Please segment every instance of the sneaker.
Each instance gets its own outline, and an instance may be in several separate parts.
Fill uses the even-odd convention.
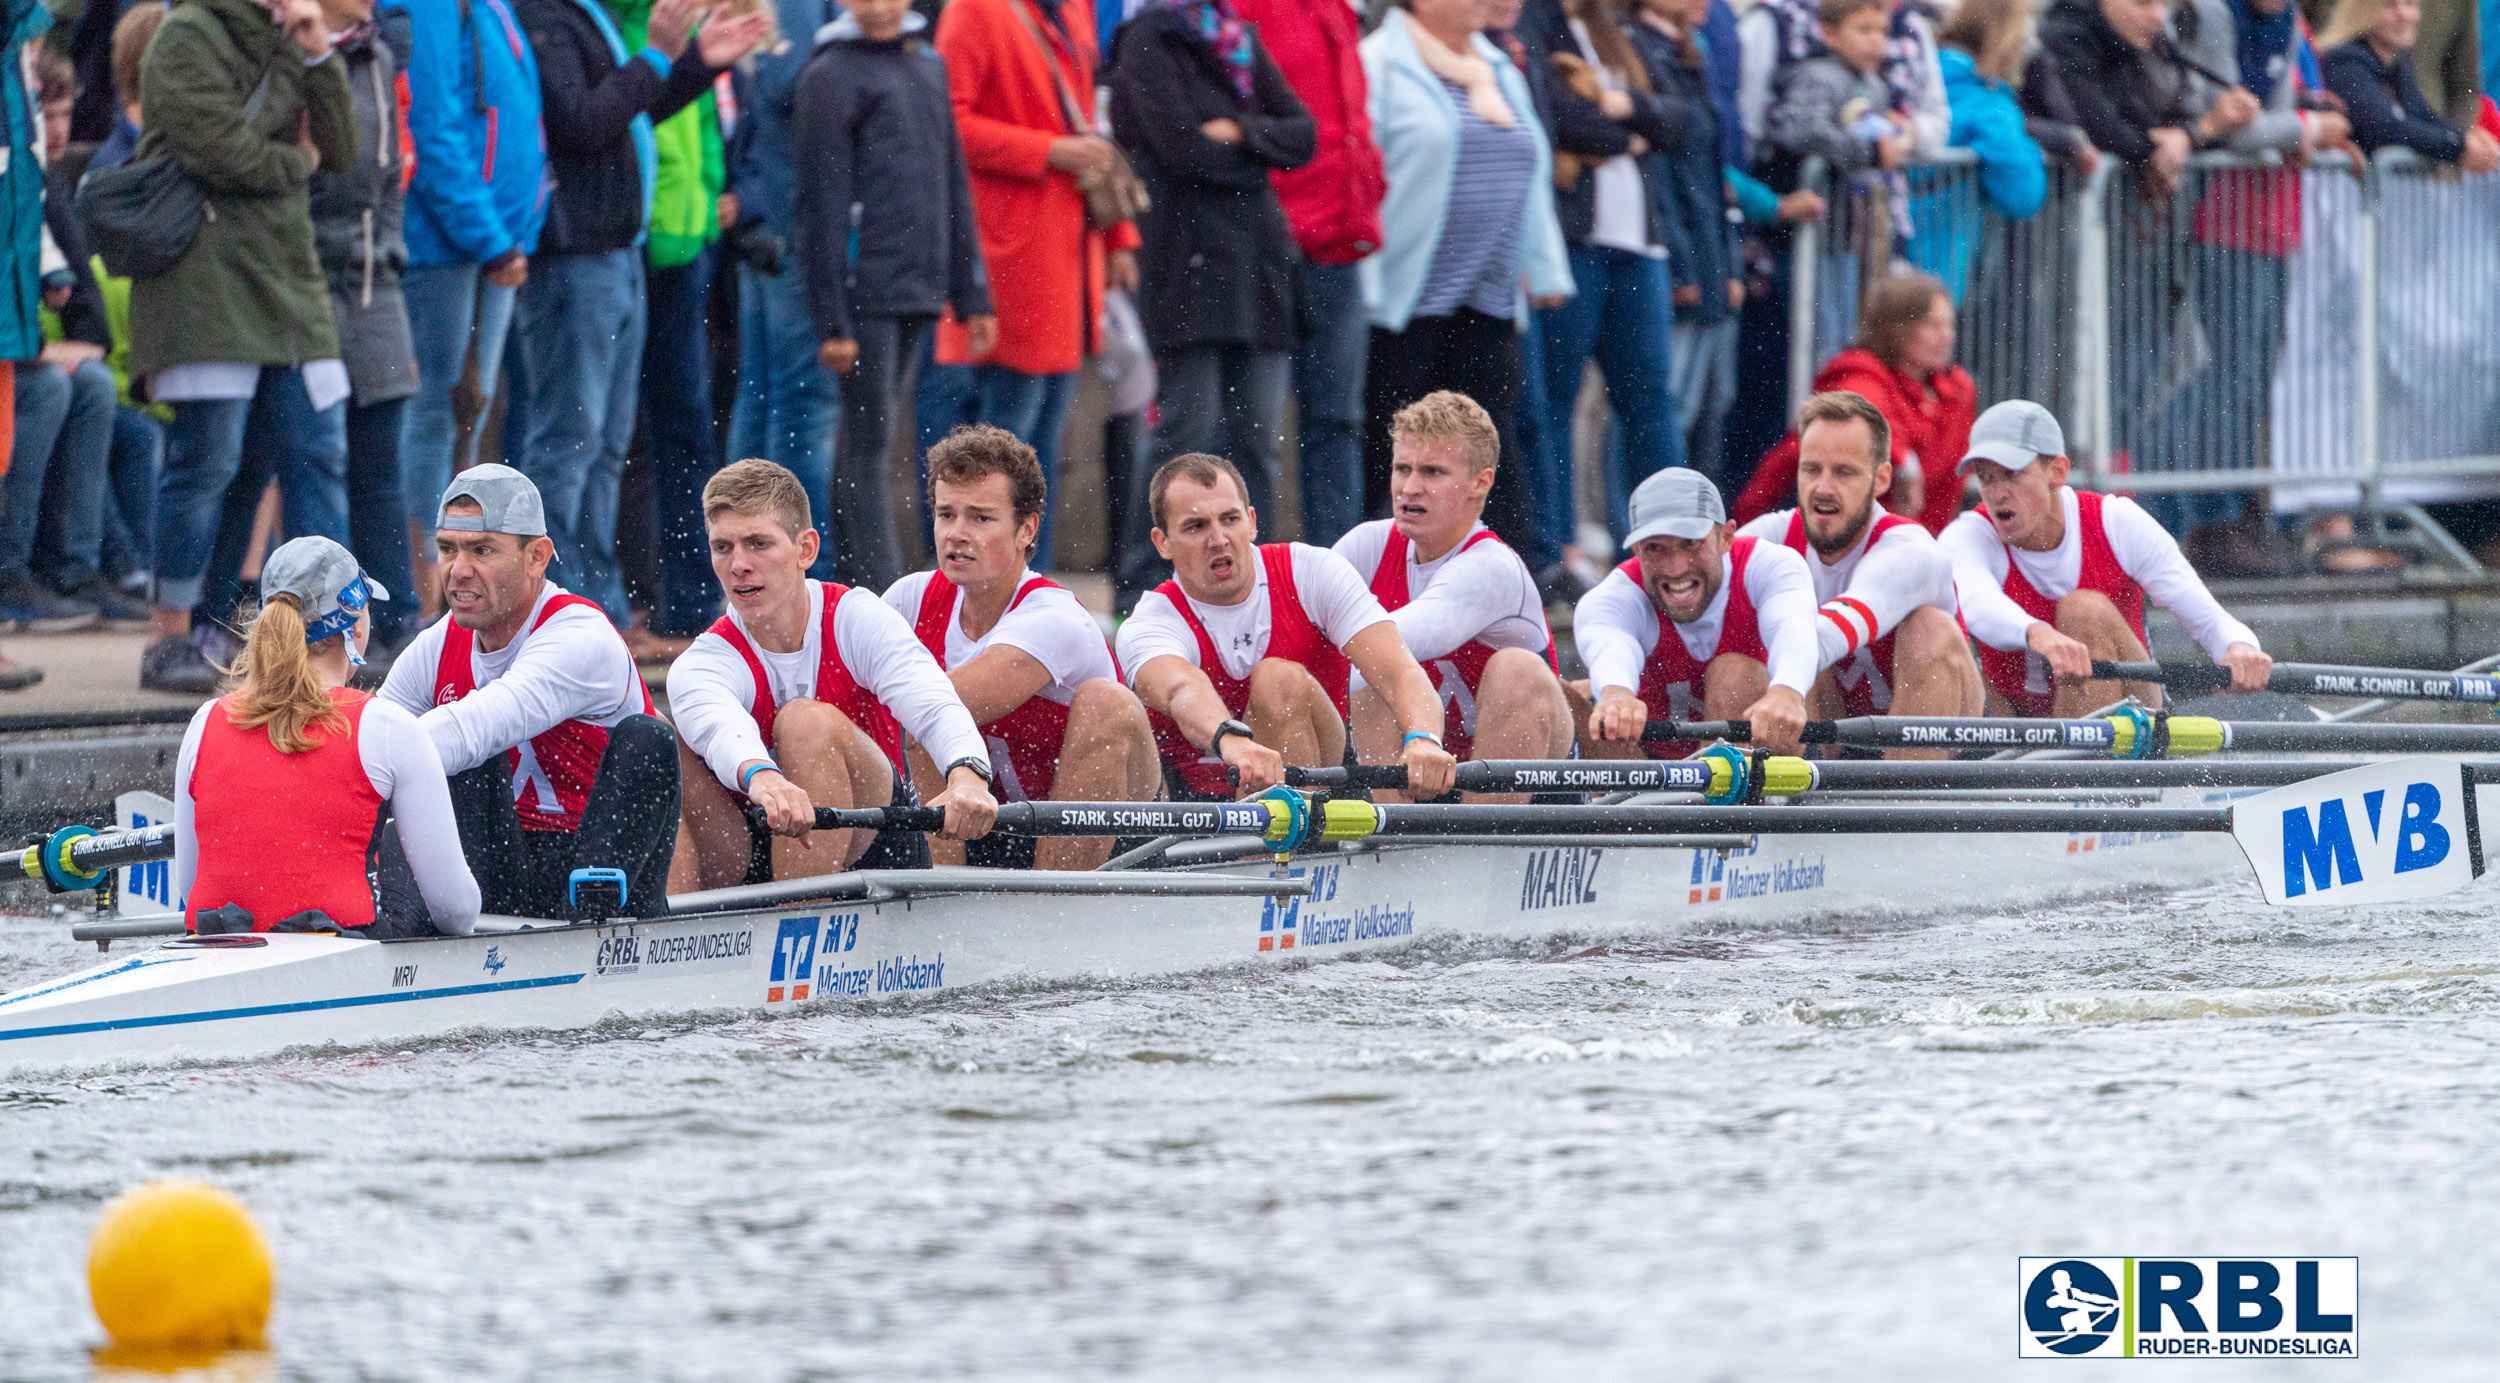
[[[222,676],[189,637],[162,637],[148,645],[141,656],[140,686],[147,690],[205,697],[216,691]]]
[[[98,608],[87,602],[57,595],[37,583],[29,573],[19,571],[0,578],[0,615],[28,633],[64,633],[96,627],[101,618]]]
[[[84,582],[62,593],[67,598],[96,606],[103,624],[122,626],[144,625],[150,620],[150,608],[145,600],[127,594],[110,583],[100,573],[91,576]]]

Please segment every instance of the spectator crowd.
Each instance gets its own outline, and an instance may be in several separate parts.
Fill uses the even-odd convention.
[[[1400,0],[1366,10],[1335,0],[158,0],[8,0],[0,232],[11,267],[0,327],[0,631],[146,627],[143,686],[204,695],[216,685],[259,553],[281,537],[333,537],[400,598],[376,608],[377,664],[445,608],[431,529],[445,485],[480,458],[509,460],[544,494],[557,575],[655,658],[680,650],[718,614],[698,496],[726,459],[764,456],[801,476],[822,537],[815,575],[883,589],[901,577],[919,495],[888,483],[890,459],[976,421],[1015,433],[1054,471],[1081,370],[1105,379],[1103,512],[1044,514],[1031,565],[1050,570],[1062,522],[1099,526],[1123,610],[1168,573],[1149,538],[1145,477],[1184,452],[1231,458],[1272,533],[1291,477],[1300,536],[1321,545],[1388,508],[1391,415],[1434,388],[1465,391],[1490,411],[1503,453],[1486,519],[1560,599],[1604,572],[1631,487],[1659,468],[1693,466],[1759,509],[1788,491],[1788,247],[1796,225],[1836,214],[1802,177],[1810,159],[1846,178],[1866,257],[1858,336],[1816,383],[1871,399],[1891,422],[1894,509],[1940,531],[1965,502],[1952,473],[1982,398],[1955,362],[1956,286],[1906,272],[1896,249],[1919,232],[1902,170],[1949,147],[1972,150],[1988,203],[2014,221],[2040,210],[2052,170],[2115,161],[2156,196],[2178,185],[2198,150],[2310,156],[2399,145],[2472,174],[2500,168],[2479,0],[2006,0]],[[2281,295],[2281,245],[2199,232],[2206,247]],[[2280,331],[2253,351],[2218,389],[2264,390]],[[2160,511],[2181,529],[2232,523],[2232,500]],[[1592,429],[1582,382],[1594,374],[1612,418]],[[1577,458],[1599,458],[1585,526]],[[0,658],[0,687],[41,676]]]

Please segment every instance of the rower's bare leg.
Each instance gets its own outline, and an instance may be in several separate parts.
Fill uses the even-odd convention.
[[[2095,660],[2144,661],[2150,656],[2111,600],[2099,591],[2077,590],[2058,600],[2053,623],[2056,630],[2085,644]],[[2160,684],[2106,680],[2056,688],[2052,714],[2060,718],[2076,718],[2131,695],[2156,708],[2164,704]]]
[[[1386,765],[1398,763],[1402,757],[1402,736],[1394,715],[1384,698],[1367,684],[1352,691],[1349,702],[1349,718],[1357,761],[1367,765]],[[1409,800],[1401,790],[1375,789],[1372,795],[1376,802],[1404,802]]]
[[[1262,659],[1252,671],[1244,720],[1251,728],[1254,740],[1277,751],[1288,766],[1337,767],[1343,762],[1347,730],[1327,693],[1303,665],[1281,658]]]
[[[1767,666],[1762,662],[1741,654],[1725,653],[1712,658],[1705,668],[1703,681],[1704,699],[1703,718],[1710,720],[1743,720],[1748,709],[1766,693],[1770,685]]]
[[[1915,610],[1893,630],[1893,716],[1961,717],[1978,715],[1986,708],[1981,679],[1964,634],[1953,616],[1938,608],[1926,605]],[[1948,759],[1949,750],[1886,750],[1885,758],[1912,760]]]
[[[916,739],[907,738],[905,744],[907,764],[920,801],[924,804],[944,791],[944,776],[937,771],[933,761]],[[966,842],[950,841],[933,834],[927,840],[933,866],[961,866],[967,863]]]
[[[708,765],[681,741],[678,746],[681,793],[681,817],[669,873],[668,890],[671,895],[695,890],[739,885],[745,879],[751,851],[751,838],[744,813],[731,793],[717,779]]]
[[[1593,703],[1591,684],[1586,678],[1563,682],[1563,691],[1580,757],[1591,760],[1637,760],[1646,756],[1641,742],[1599,741],[1590,732]]]
[[[883,807],[891,804],[894,789],[892,769],[881,749],[842,712],[824,701],[800,699],[784,704],[777,713],[774,727],[775,759],[785,777],[808,793],[811,801],[819,808]],[[836,873],[851,866],[867,849],[875,833],[864,830],[815,831],[802,838],[775,836],[771,845],[776,880]]]
[[[1051,795],[1055,801],[1146,801],[1155,798],[1161,770],[1144,706],[1128,688],[1109,678],[1096,678],[1081,684],[1072,698]],[[1114,842],[1111,838],[1049,837],[1038,842],[1034,866],[1041,870],[1081,870],[1099,868],[1108,858]]]
[[[1495,651],[1479,680],[1471,760],[1556,759],[1566,756],[1574,737],[1574,713],[1554,672],[1540,654],[1518,647]],[[1528,801],[1527,794],[1468,793],[1462,800],[1474,803],[1516,804]]]

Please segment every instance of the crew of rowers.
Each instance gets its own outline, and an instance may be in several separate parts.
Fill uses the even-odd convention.
[[[1743,720],[1753,744],[1794,753],[1807,720],[1866,714],[2073,716],[2160,687],[2092,681],[2092,659],[2144,660],[2146,597],[2169,608],[2245,692],[2263,688],[2271,664],[2252,633],[2217,604],[2165,531],[2130,500],[2073,490],[2059,424],[2036,403],[2002,402],[1977,419],[1961,468],[1980,496],[1939,538],[1877,504],[1893,479],[1886,419],[1858,394],[1815,394],[1802,410],[1797,506],[1734,529],[1712,482],[1688,468],[1653,473],[1629,498],[1628,558],[1578,602],[1573,629],[1587,681],[1564,681],[1534,577],[1480,521],[1501,447],[1492,418],[1467,396],[1442,390],[1395,415],[1390,518],[1361,524],[1330,548],[1260,541],[1241,475],[1223,457],[1185,454],[1151,480],[1152,541],[1174,571],[1118,629],[1115,649],[1075,597],[1025,566],[1047,498],[1034,452],[996,427],[959,428],[927,457],[936,567],[878,593],[806,577],[820,544],[800,480],[763,459],[727,465],[703,489],[703,516],[727,611],[668,671],[669,722],[658,717],[628,648],[598,606],[551,583],[543,501],[528,477],[491,463],[462,473],[441,497],[438,545],[449,612],[399,655],[377,696],[349,689],[381,590],[329,539],[297,538],[270,554],[236,689],[194,716],[178,759],[176,889],[195,928],[329,930],[375,938],[470,930],[480,912],[574,919],[593,909],[578,890],[623,876],[623,915],[643,915],[661,894],[866,868],[958,863],[1082,870],[1103,863],[1109,840],[991,835],[1000,800],[1224,800],[1278,785],[1292,764],[1403,763],[1411,796],[1447,794],[1460,758],[1681,757],[1697,746],[1645,739],[1652,720]],[[919,803],[942,810],[940,832],[815,828],[817,809]]]

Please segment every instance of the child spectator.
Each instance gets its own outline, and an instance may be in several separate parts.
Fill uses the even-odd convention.
[[[793,113],[799,179],[797,206],[798,257],[825,367],[843,376],[841,427],[835,449],[831,526],[837,579],[883,591],[903,574],[885,468],[893,430],[938,314],[950,306],[969,331],[975,357],[993,349],[996,330],[962,149],[956,132],[945,64],[919,35],[927,23],[902,0],[856,0],[828,30],[798,81]]]
[[[1907,112],[1895,106],[1893,93],[1880,75],[1887,52],[1890,25],[1885,0],[1820,0],[1816,13],[1826,53],[1787,66],[1773,80],[1774,91],[1766,123],[1768,138],[1778,153],[1793,164],[1818,155],[1837,173],[1899,169],[1917,145],[1916,132]]]

